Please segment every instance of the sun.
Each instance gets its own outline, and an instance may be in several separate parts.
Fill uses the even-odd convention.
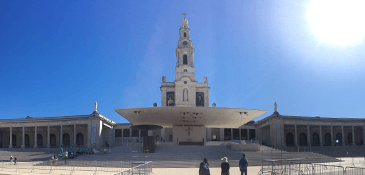
[[[311,0],[307,8],[308,18],[312,29],[316,36],[318,36],[321,42],[326,42],[338,45],[345,45],[353,43],[359,41],[363,39],[365,35],[365,0]]]

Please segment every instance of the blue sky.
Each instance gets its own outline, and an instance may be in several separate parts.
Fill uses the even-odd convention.
[[[353,44],[340,46],[322,42],[312,31],[308,21],[306,8],[310,1],[279,0],[275,1],[144,1],[79,1],[0,1],[0,118],[48,117],[89,114],[93,112],[93,102],[98,101],[98,111],[108,118],[120,123],[129,122],[112,110],[117,108],[152,107],[156,101],[159,107],[161,103],[160,85],[162,76],[167,76],[166,81],[170,82],[174,81],[176,60],[175,51],[179,37],[178,32],[183,18],[182,13],[186,11],[195,53],[195,72],[197,82],[203,82],[203,77],[207,75],[210,88],[210,105],[215,102],[218,107],[225,107],[270,110],[256,121],[273,113],[274,101],[278,103],[279,114],[287,115],[333,117],[338,118],[364,118],[365,76],[365,60],[364,39]]]

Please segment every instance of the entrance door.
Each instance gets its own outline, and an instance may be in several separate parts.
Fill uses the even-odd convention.
[[[342,134],[341,133],[337,133],[336,136],[336,145],[340,146],[341,144],[342,146]]]
[[[56,135],[55,134],[51,134],[50,137],[50,147],[52,148],[56,148],[57,147],[56,142]]]
[[[320,145],[320,141],[319,134],[318,133],[314,133],[312,136],[313,140],[312,144],[313,143],[312,145],[315,146],[319,146]]]
[[[299,136],[299,146],[306,146],[307,144],[307,137],[305,133],[300,133]]]
[[[326,133],[324,138],[325,140],[324,146],[330,146],[331,144],[331,135],[328,133]]]
[[[70,137],[68,133],[64,133],[63,136],[63,140],[64,148],[66,148],[70,146]]]
[[[293,134],[289,132],[289,133],[286,134],[286,146],[294,146],[294,138]]]

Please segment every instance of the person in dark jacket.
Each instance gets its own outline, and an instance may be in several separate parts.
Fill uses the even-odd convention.
[[[228,158],[226,157],[222,157],[224,158],[220,159],[224,161],[221,163],[221,175],[229,175],[229,172],[230,166],[228,162]]]
[[[239,162],[239,166],[241,173],[241,175],[243,175],[243,173],[246,175],[247,175],[247,171],[248,161],[245,157],[245,154],[242,154],[242,157]]]
[[[209,164],[206,157],[205,159],[204,157],[203,162],[200,163],[199,174],[200,175],[210,175]]]

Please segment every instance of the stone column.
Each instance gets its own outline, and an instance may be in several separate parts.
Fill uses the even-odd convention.
[[[35,126],[35,141],[34,148],[37,148],[37,126]]]
[[[121,129],[122,135],[122,146],[124,143],[124,136],[123,131],[124,129],[123,128]]]
[[[307,139],[307,145],[310,146],[311,145],[310,132],[310,127],[311,126],[307,125],[307,136],[308,134]]]
[[[63,146],[63,125],[61,125],[60,128],[60,146]]]
[[[354,130],[354,126],[352,126],[352,145],[355,146],[355,139],[354,134],[355,136]]]
[[[132,136],[132,129],[130,129],[130,137],[129,139],[131,142],[132,138],[131,140]],[[148,132],[148,136],[151,136],[149,134]]]
[[[74,140],[73,144],[74,142],[74,147],[76,147],[77,146],[76,141],[76,131],[77,133],[76,128],[76,124],[74,124],[74,139],[72,140]]]
[[[139,134],[138,139],[140,142],[141,134],[141,130],[139,130]]]
[[[247,139],[245,140],[249,140],[249,129],[246,129],[247,132],[246,133]]]
[[[9,138],[10,141],[9,148],[12,148],[12,126],[10,126],[10,140]]]
[[[164,140],[165,138],[165,128],[162,128],[161,131],[161,142],[163,138]]]
[[[87,128],[88,133],[87,138],[87,146],[88,148],[92,148],[91,138],[92,132],[91,134],[92,131],[92,127],[91,129],[92,125],[90,122],[87,127],[88,129]]]
[[[25,148],[25,128],[23,125],[22,130],[22,143],[21,148]]]
[[[330,126],[331,130],[331,146],[334,146],[333,137],[333,126]]]
[[[233,139],[233,129],[231,127],[231,142]]]
[[[47,148],[50,148],[50,127],[48,124],[47,131]]]
[[[293,125],[295,126],[294,130],[295,128],[295,137],[294,135],[295,142],[295,146],[298,146],[298,142],[297,133],[297,125]]]
[[[206,128],[207,133],[206,134],[206,141],[211,141],[212,140],[211,129],[212,128]]]
[[[322,128],[320,124],[319,128],[320,138],[320,146],[323,146],[322,135]]]
[[[341,145],[344,146],[345,145],[344,132],[344,126],[341,126],[342,132],[342,140]]]
[[[363,140],[365,146],[365,126],[363,126]]]

